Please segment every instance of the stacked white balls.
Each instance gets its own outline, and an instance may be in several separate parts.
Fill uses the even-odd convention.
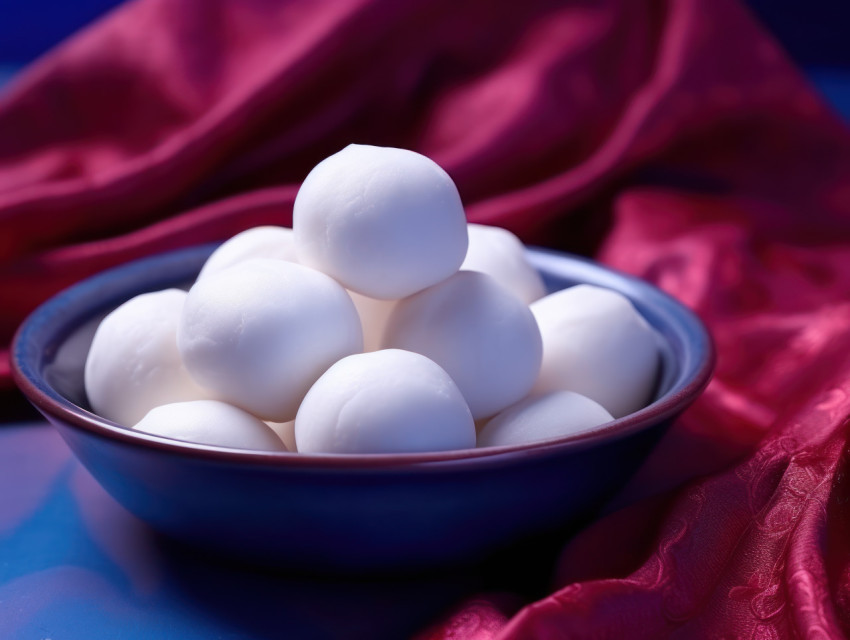
[[[189,293],[171,290],[137,296],[105,317],[94,337],[85,370],[86,391],[93,409],[104,417],[152,434],[215,446],[310,453],[400,453],[506,445],[559,437],[590,429],[641,407],[649,399],[659,359],[653,331],[624,296],[594,287],[580,286],[547,296],[540,275],[529,265],[521,241],[505,230],[468,223],[453,180],[432,160],[408,150],[351,145],[317,165],[304,181],[294,204],[293,229],[258,227],[234,236],[211,255]]]

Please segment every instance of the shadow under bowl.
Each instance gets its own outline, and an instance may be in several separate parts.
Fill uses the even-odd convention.
[[[119,304],[141,293],[190,284],[214,247],[209,245],[159,255],[114,268],[71,287],[43,304],[23,322],[13,342],[13,375],[22,392],[57,429],[82,464],[119,503],[160,532],[198,548],[263,563],[315,571],[401,571],[474,562],[522,539],[556,530],[587,517],[628,480],[675,417],[696,399],[708,382],[714,365],[714,347],[703,325],[688,309],[650,284],[582,258],[539,249],[528,249],[528,256],[552,291],[585,282],[624,293],[659,334],[662,363],[653,401],[647,407],[590,432],[528,445],[422,454],[321,455],[234,450],[182,442],[130,430],[90,412],[85,396],[82,375],[89,344],[100,319]]]

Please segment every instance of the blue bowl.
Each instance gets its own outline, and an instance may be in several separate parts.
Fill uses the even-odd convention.
[[[579,522],[626,482],[675,417],[696,399],[708,382],[714,365],[714,346],[700,320],[681,304],[649,284],[582,258],[531,248],[528,255],[551,291],[584,282],[615,289],[628,297],[661,336],[662,366],[653,403],[596,431],[533,444],[424,454],[320,455],[236,450],[181,442],[130,430],[90,412],[83,388],[83,369],[88,347],[99,319],[124,301],[140,293],[190,284],[214,247],[206,246],[162,254],[115,268],[77,284],[44,303],[20,327],[13,343],[13,372],[20,389],[58,430],[79,460],[114,498],[159,532],[198,547],[262,563],[325,571],[396,571],[473,562],[521,540]]]

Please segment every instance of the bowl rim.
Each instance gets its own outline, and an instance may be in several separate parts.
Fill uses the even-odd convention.
[[[133,430],[101,417],[71,402],[49,385],[39,369],[40,358],[26,352],[32,336],[50,319],[58,316],[79,297],[116,280],[130,278],[138,272],[208,254],[218,245],[212,244],[169,251],[119,265],[82,280],[51,297],[29,314],[16,331],[12,342],[11,357],[13,379],[30,402],[49,419],[53,418],[96,437],[178,456],[226,463],[310,470],[355,472],[359,470],[440,469],[482,468],[559,455],[567,451],[577,451],[617,440],[649,428],[678,414],[691,404],[709,383],[716,361],[716,352],[712,338],[701,320],[686,306],[648,282],[584,257],[537,247],[527,247],[527,254],[533,265],[554,275],[576,280],[575,270],[592,274],[595,280],[602,279],[619,291],[634,291],[681,326],[695,340],[689,345],[693,361],[666,393],[644,408],[588,431],[531,443],[481,448],[419,453],[345,454],[306,454],[286,451],[274,452],[228,448],[180,441]]]

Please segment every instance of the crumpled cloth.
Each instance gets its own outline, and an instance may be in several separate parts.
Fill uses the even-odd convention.
[[[547,596],[514,612],[502,594],[481,594],[421,631],[420,638],[835,638],[850,629],[850,515],[847,450],[850,376],[850,135],[748,13],[732,0],[616,0],[496,3],[472,0],[299,0],[142,0],[127,4],[32,65],[0,99],[0,341],[5,347],[24,314],[57,290],[106,267],[147,254],[217,239],[257,224],[288,224],[298,183],[318,160],[352,142],[408,147],[432,157],[454,177],[472,221],[506,226],[529,242],[582,253],[656,283],[694,309],[708,325],[719,349],[716,376],[701,399],[686,412],[602,518],[565,544]],[[6,351],[0,358],[0,381],[10,386]]]

